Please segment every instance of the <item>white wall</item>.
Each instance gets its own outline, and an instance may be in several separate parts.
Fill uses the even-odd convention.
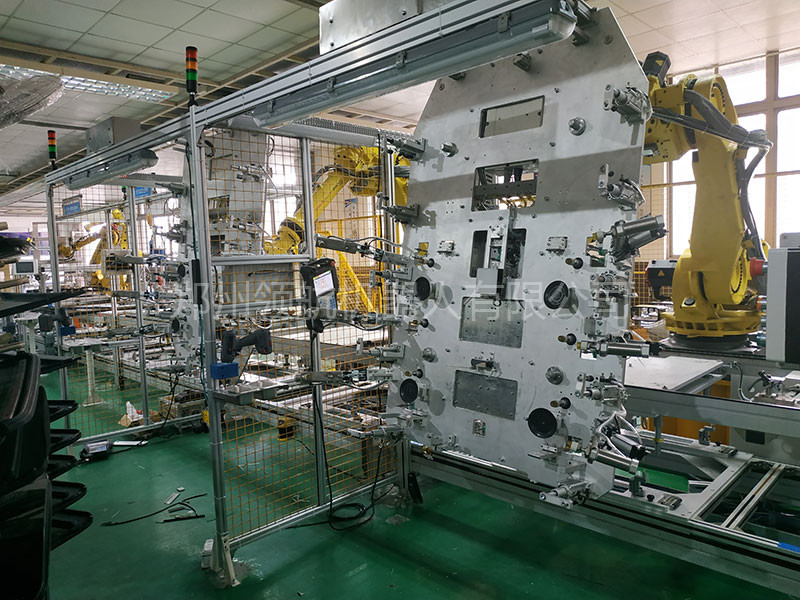
[[[5,222],[9,225],[6,231],[13,232],[32,232],[32,224],[34,221],[39,222],[46,222],[46,217],[40,216],[5,216],[0,212],[0,222]]]

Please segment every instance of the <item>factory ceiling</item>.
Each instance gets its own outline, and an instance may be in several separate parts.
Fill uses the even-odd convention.
[[[317,56],[318,30],[317,10],[326,0],[0,0],[0,64],[10,68],[31,69],[99,83],[95,90],[67,89],[59,100],[19,123],[0,130],[0,211],[6,214],[40,213],[43,207],[41,179],[48,167],[45,129],[57,130],[60,164],[65,164],[84,155],[84,130],[111,115],[140,120],[147,128],[183,113],[187,101],[183,91],[184,47],[192,44],[200,49],[200,103],[219,98]],[[639,58],[656,49],[671,55],[674,71],[678,72],[800,46],[800,4],[793,0],[589,0],[594,7],[612,7]],[[334,111],[330,117],[392,129],[413,130],[430,92],[429,83]],[[121,85],[153,91],[150,97],[118,91]],[[103,87],[116,86],[112,94]]]

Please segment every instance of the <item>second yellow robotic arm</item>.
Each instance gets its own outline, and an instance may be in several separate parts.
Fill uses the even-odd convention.
[[[351,192],[358,196],[374,196],[379,192],[381,181],[379,169],[380,159],[380,149],[373,147],[350,147],[342,146],[336,148],[334,154],[334,163],[323,170],[325,178],[315,184],[312,201],[315,220],[319,219],[341,191],[349,185]],[[265,251],[269,254],[296,254],[305,239],[304,226],[304,211],[301,206],[294,215],[285,219],[281,224],[276,235],[265,242]],[[407,179],[396,178],[395,185],[397,203],[405,206],[407,195]],[[409,164],[408,160],[398,156],[398,164],[405,166]]]

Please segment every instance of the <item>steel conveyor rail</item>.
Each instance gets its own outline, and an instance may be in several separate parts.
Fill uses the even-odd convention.
[[[603,534],[680,559],[703,565],[714,570],[781,592],[795,594],[800,587],[800,553],[780,547],[775,542],[694,520],[672,519],[655,511],[645,511],[646,503],[639,507],[623,502],[626,498],[610,493],[597,500],[590,500],[569,510],[541,501],[538,494],[549,490],[526,479],[510,470],[505,472],[490,464],[447,453],[423,454],[420,447],[413,445],[410,470],[415,473],[443,481]]]

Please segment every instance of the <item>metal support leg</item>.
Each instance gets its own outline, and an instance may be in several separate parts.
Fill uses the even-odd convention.
[[[140,386],[143,421],[145,426],[150,425],[150,416],[147,377],[146,342],[145,338],[140,332],[138,359],[141,376],[139,382]],[[141,267],[137,264],[132,264],[132,282],[135,295],[135,305],[137,329],[141,332],[144,326],[144,322],[141,293],[143,288],[141,279],[142,273]],[[138,241],[138,227],[136,211],[136,201],[132,189],[128,194],[129,224],[129,246],[131,253],[134,257],[139,256]],[[164,415],[165,420],[170,415]]]
[[[216,384],[210,376],[211,365],[216,361],[216,330],[214,312],[214,300],[212,292],[213,277],[210,241],[208,229],[209,220],[206,187],[205,163],[200,132],[196,124],[195,105],[190,110],[189,153],[186,160],[190,161],[192,175],[190,201],[193,207],[195,238],[196,242],[195,257],[200,261],[202,281],[197,283],[202,295],[200,301],[200,318],[202,322],[202,370],[201,375],[205,397],[208,407],[210,444],[216,532],[211,553],[211,568],[223,578],[226,585],[235,586],[239,584],[234,568],[229,541],[224,472],[221,407],[216,397],[214,388]]]
[[[663,440],[662,428],[663,426],[663,417],[659,415],[659,416],[654,417],[654,430],[655,428],[654,443],[655,446],[654,450],[654,454],[658,455],[661,451],[661,448]]]
[[[396,458],[397,464],[398,484],[400,493],[403,498],[409,498],[408,477],[411,470],[411,451],[409,439],[404,438],[396,446]]]
[[[392,206],[396,205],[395,153],[389,151],[385,136],[381,136],[380,145],[382,155],[384,179],[382,183],[388,205]],[[408,486],[409,475],[411,471],[411,454],[410,443],[407,438],[403,438],[396,446],[396,467],[401,497],[405,499],[410,498]],[[392,242],[396,240],[396,225],[394,219],[385,210],[381,218],[382,236]],[[389,313],[395,312],[396,306],[393,285],[389,282],[384,282],[384,302],[383,311]],[[392,329],[389,329],[389,341],[392,342]],[[393,248],[387,248],[390,252]]]
[[[53,184],[48,184],[47,189],[47,220],[49,248],[49,257],[51,274],[52,292],[60,292],[60,285],[59,262],[57,249],[58,245],[57,228],[57,223],[55,215],[53,188]],[[60,369],[59,372],[61,399],[65,401],[69,400],[68,387],[67,369]],[[56,351],[58,356],[62,356],[62,337],[59,326],[55,330]],[[71,413],[64,418],[64,425],[67,429],[71,427]],[[56,303],[56,308],[60,308],[60,303]]]
[[[87,368],[87,382],[88,388],[87,397],[81,406],[88,407],[98,405],[103,403],[103,399],[97,394],[96,385],[95,363],[94,358],[94,351],[90,348],[85,348],[85,353]]]
[[[26,351],[32,354],[36,354],[36,323],[31,321],[27,321],[23,326],[25,330],[25,341]]]
[[[327,486],[328,466],[325,459],[326,453],[324,441],[323,402],[323,387],[317,385],[312,387],[314,441],[315,453],[315,473],[318,503],[322,505],[328,503],[330,499]],[[309,140],[303,137],[300,141],[301,163],[301,171],[303,194],[305,236],[307,248],[307,252],[312,260],[316,256],[314,241],[315,231],[312,182],[313,178],[313,167]],[[318,371],[322,370],[319,338],[315,334],[311,343],[311,371]]]

